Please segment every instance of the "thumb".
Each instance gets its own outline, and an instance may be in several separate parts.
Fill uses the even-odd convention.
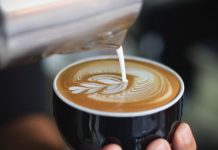
[[[115,144],[108,144],[110,145],[106,145],[106,146],[101,149],[103,150],[122,150],[122,149],[119,145]]]
[[[169,144],[166,140],[162,139],[158,139],[149,144],[146,150],[171,150],[171,148]]]

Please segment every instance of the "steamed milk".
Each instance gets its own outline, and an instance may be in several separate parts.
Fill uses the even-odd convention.
[[[126,78],[124,73],[121,78],[121,71],[118,59],[114,57],[109,56],[104,58],[98,58],[90,60],[86,60],[79,63],[76,63],[67,68],[59,74],[57,81],[57,87],[60,92],[60,94],[70,101],[80,106],[96,110],[114,112],[137,112],[151,109],[162,106],[167,103],[173,100],[177,95],[180,89],[180,84],[177,78],[173,73],[158,65],[149,61],[139,59],[135,58],[125,58],[126,72]],[[125,68],[124,64],[120,65]]]
[[[126,79],[126,75],[125,62],[123,50],[122,45],[120,48],[116,50],[118,57],[120,65],[121,70],[122,80],[124,82],[128,82],[127,77]]]

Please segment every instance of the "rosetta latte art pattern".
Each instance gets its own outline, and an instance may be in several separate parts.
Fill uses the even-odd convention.
[[[173,90],[167,78],[161,74],[156,70],[152,68],[146,67],[148,68],[142,67],[136,67],[133,65],[127,65],[127,77],[131,78],[129,82],[123,83],[121,77],[119,70],[119,66],[114,68],[114,65],[106,65],[98,64],[98,66],[94,68],[91,66],[86,66],[86,69],[81,68],[77,73],[73,75],[73,80],[74,84],[67,89],[73,94],[81,94],[86,95],[91,99],[107,102],[123,102],[127,103],[129,102],[142,101],[154,97],[156,101],[160,101],[169,97],[172,95]]]
[[[98,93],[102,94],[106,94],[106,95],[110,94],[114,94],[122,91],[125,90],[128,84],[127,82],[123,83],[120,77],[115,75],[98,75],[88,78],[88,81],[90,82],[86,82],[80,83],[80,86],[75,86],[69,87],[69,90],[72,91],[73,94],[79,94],[83,93],[88,94],[93,94],[98,92]],[[97,81],[99,83],[94,83]]]

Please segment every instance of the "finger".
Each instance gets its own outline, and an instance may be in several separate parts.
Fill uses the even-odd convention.
[[[146,150],[171,150],[169,143],[165,140],[163,139],[158,139],[149,144]]]
[[[196,150],[197,147],[196,144],[195,140],[192,133],[191,129],[187,123],[181,123],[176,130],[173,138],[173,145],[172,143],[173,149],[178,150]]]
[[[116,144],[110,144],[106,146],[101,150],[122,150],[120,146]]]

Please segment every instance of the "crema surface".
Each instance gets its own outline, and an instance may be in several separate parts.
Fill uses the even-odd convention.
[[[61,72],[57,79],[57,88],[61,95],[65,97],[68,100],[78,105],[92,109],[96,110],[114,112],[137,112],[151,109],[162,106],[168,103],[174,99],[178,94],[180,90],[180,83],[177,77],[173,73],[158,65],[149,62],[131,59],[125,59],[126,67],[126,71],[128,82],[123,83],[122,81],[118,58],[109,58],[107,59],[102,59],[87,61],[77,64],[71,66]]]

